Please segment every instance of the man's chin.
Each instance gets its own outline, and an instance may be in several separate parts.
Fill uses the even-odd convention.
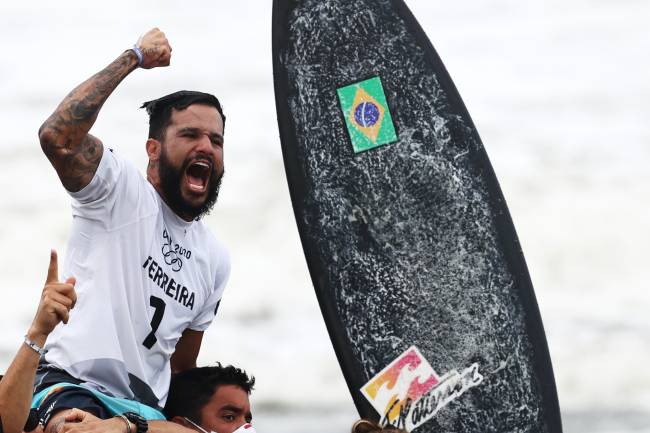
[[[194,210],[197,212],[203,207],[207,199],[207,193],[199,195],[193,194],[182,194],[183,203],[185,208],[189,210]]]
[[[196,219],[208,214],[212,209],[216,201],[218,190],[214,192],[214,197],[209,189],[202,193],[197,193],[189,190],[181,189],[180,194],[181,202],[176,210],[179,214],[187,219]]]

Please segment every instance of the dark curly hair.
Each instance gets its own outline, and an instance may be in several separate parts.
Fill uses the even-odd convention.
[[[225,130],[225,117],[221,103],[214,95],[202,92],[182,90],[142,104],[141,108],[145,108],[150,117],[149,124],[149,138],[153,138],[159,141],[163,141],[166,128],[170,123],[172,109],[183,110],[193,104],[202,104],[215,107],[223,120],[223,125]]]
[[[226,385],[236,385],[249,394],[253,389],[256,380],[253,376],[249,377],[242,369],[229,365],[224,367],[219,363],[215,366],[210,366],[194,368],[183,371],[172,376],[170,386],[168,399],[163,411],[168,420],[176,416],[186,417],[199,421],[201,409],[209,402],[219,386]]]

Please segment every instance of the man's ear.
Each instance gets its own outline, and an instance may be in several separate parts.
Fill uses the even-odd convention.
[[[148,138],[146,142],[146,151],[150,161],[156,161],[159,159],[161,151],[161,143],[157,140],[152,138]]]

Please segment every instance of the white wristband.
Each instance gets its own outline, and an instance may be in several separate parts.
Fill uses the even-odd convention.
[[[143,57],[143,54],[141,50],[136,43],[134,45],[131,49],[136,55],[138,59],[138,66],[139,68],[142,64],[144,59]]]
[[[25,335],[24,339],[24,343],[29,347],[40,355],[40,356],[44,356],[46,352],[44,349],[34,342],[29,339],[27,335]]]

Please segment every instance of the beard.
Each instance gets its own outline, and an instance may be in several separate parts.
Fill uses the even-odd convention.
[[[217,200],[224,171],[219,174],[214,166],[211,173],[207,187],[207,195],[203,203],[199,205],[193,205],[183,198],[181,188],[182,178],[191,161],[187,158],[179,169],[174,167],[169,160],[163,147],[160,155],[158,169],[161,190],[166,202],[171,209],[180,216],[187,216],[193,219],[197,220],[210,213]]]

